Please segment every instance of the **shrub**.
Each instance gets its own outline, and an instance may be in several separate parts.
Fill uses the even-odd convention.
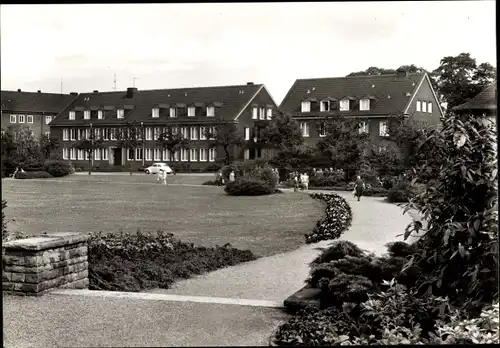
[[[316,226],[311,233],[305,234],[306,243],[312,243],[324,240],[335,239],[339,238],[342,233],[351,226],[352,220],[352,212],[350,207],[346,200],[337,194],[332,194],[314,193],[310,195],[313,199],[319,199],[326,203],[325,216],[323,219],[318,221]]]
[[[217,181],[215,180],[209,180],[204,182],[203,181],[202,185],[215,186],[217,186]]]
[[[283,187],[284,188],[293,188],[295,185],[293,180],[288,180],[281,182],[279,186]]]
[[[387,200],[392,203],[408,203],[415,195],[415,191],[412,187],[410,183],[406,181],[400,181],[395,184],[392,188],[388,190],[387,196]]]
[[[2,200],[2,207],[1,205],[2,213],[2,241],[6,241],[8,239],[9,235],[7,228],[7,222],[5,214],[5,210],[7,207],[7,202],[6,200]]]
[[[222,167],[222,164],[218,163],[210,163],[205,169],[206,172],[215,172],[219,171]]]
[[[363,192],[363,196],[386,197],[388,194],[388,190],[382,187],[367,187]]]
[[[253,167],[246,176],[247,178],[264,181],[265,182],[273,189],[277,186],[278,182],[278,178],[271,168],[267,166],[263,166],[265,167]]]
[[[49,161],[45,161],[44,166],[45,171],[49,173],[51,176],[56,177],[60,177],[65,176],[70,174],[74,171],[73,170],[70,163],[68,161],[54,160],[47,160]]]
[[[335,175],[328,175],[326,176],[311,176],[310,179],[310,187],[328,187],[337,186],[342,183],[342,179]]]
[[[53,177],[50,173],[43,171],[34,171],[32,172],[20,172],[16,173],[15,178],[18,179],[29,179],[48,178],[53,178]]]
[[[233,182],[228,182],[225,187],[225,192],[229,195],[239,196],[242,195],[250,196],[271,194],[275,192],[275,189],[265,182],[261,180],[249,179],[239,179]]]
[[[172,234],[165,234],[158,230],[156,235],[139,233],[135,234],[111,234],[103,235],[102,233],[92,234],[89,240],[89,288],[95,290],[122,291],[139,291],[156,287],[167,288],[177,279],[186,278],[243,262],[254,260],[255,256],[248,250],[243,251],[233,248],[228,244],[214,248],[196,247],[192,244],[187,244],[175,239]]]
[[[359,257],[364,256],[364,252],[355,244],[349,241],[337,241],[327,248],[323,250],[321,254],[311,262],[312,266],[337,260],[345,258],[346,256],[350,256]]]

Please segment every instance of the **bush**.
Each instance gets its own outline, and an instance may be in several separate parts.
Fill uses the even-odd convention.
[[[32,172],[20,172],[16,173],[15,178],[18,179],[29,179],[48,178],[53,178],[53,177],[50,173],[43,171],[34,171]]]
[[[415,191],[412,187],[410,183],[406,181],[400,181],[395,184],[392,188],[388,190],[387,196],[387,200],[392,203],[408,203],[415,195]]]
[[[363,191],[363,196],[383,197],[386,197],[388,194],[388,190],[382,187],[368,187],[364,190]]]
[[[175,280],[186,278],[243,262],[250,261],[256,258],[249,249],[244,251],[233,248],[228,244],[214,248],[196,247],[192,244],[187,244],[175,239],[172,234],[165,234],[158,230],[156,235],[139,233],[135,234],[92,234],[89,240],[89,289],[96,290],[119,291],[138,291],[154,288],[169,288]]]
[[[219,171],[222,167],[222,164],[218,163],[210,163],[205,169],[206,172],[215,172]]]
[[[239,179],[233,182],[228,182],[225,187],[225,192],[229,195],[239,196],[242,195],[250,196],[261,195],[265,195],[275,193],[275,189],[265,182],[266,181],[251,179]]]
[[[364,256],[364,252],[355,244],[349,241],[337,241],[327,248],[323,250],[321,254],[311,262],[311,266],[317,265],[322,263],[326,263],[340,259],[350,256],[359,257]]]
[[[336,175],[320,176],[315,175],[317,176],[311,176],[310,179],[310,187],[328,187],[337,186],[341,184],[343,178],[338,178]]]
[[[7,207],[7,202],[6,200],[2,200],[2,207],[1,205],[2,213],[2,241],[6,241],[8,239],[9,235],[7,228],[7,222],[5,214],[5,210]]]
[[[67,161],[55,160],[49,160],[44,163],[44,170],[54,177],[61,177],[66,176],[72,173],[73,171],[71,164]]]
[[[318,221],[316,226],[311,233],[305,234],[306,243],[312,243],[324,240],[335,239],[339,238],[341,234],[351,226],[352,220],[352,212],[350,207],[346,200],[337,194],[312,193],[310,196],[314,199],[319,199],[326,203],[325,216],[323,219]]]

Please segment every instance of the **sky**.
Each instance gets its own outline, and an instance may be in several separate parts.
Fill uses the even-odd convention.
[[[154,89],[245,84],[251,82],[264,83],[278,105],[297,78],[345,76],[372,66],[391,68],[412,64],[431,70],[438,68],[441,58],[467,52],[480,63],[487,62],[496,67],[496,15],[495,1],[364,2],[173,4],[0,5],[1,21],[1,89],[58,93],[63,92],[113,91],[116,73],[116,89],[121,90],[134,86],[140,89]]]

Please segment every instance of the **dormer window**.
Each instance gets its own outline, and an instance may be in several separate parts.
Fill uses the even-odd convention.
[[[177,116],[176,109],[175,107],[171,107],[170,110],[170,116],[171,118],[175,118]]]
[[[330,101],[328,100],[324,100],[320,102],[320,110],[321,112],[325,112],[330,111]]]
[[[152,118],[159,118],[160,110],[158,107],[156,107],[152,109]]]
[[[310,112],[310,109],[311,105],[310,101],[302,101],[301,106],[301,112]]]
[[[103,110],[98,110],[97,114],[97,118],[99,119],[103,119],[104,118],[103,115],[104,117],[103,113],[104,114]]]
[[[206,108],[207,116],[207,117],[211,117],[215,116],[215,107],[213,106],[209,106]]]
[[[360,121],[359,128],[359,133],[361,134],[365,133],[369,133],[368,124],[368,122],[366,121],[362,121],[361,123]]]
[[[90,110],[84,110],[84,119],[89,120],[91,118],[90,115]]]
[[[272,108],[268,108],[267,111],[267,119],[270,120],[272,119]]]
[[[255,105],[252,109],[252,119],[258,119],[258,109]]]
[[[360,102],[360,110],[363,111],[369,111],[370,109],[370,99],[361,99]]]
[[[122,119],[124,118],[124,109],[120,108],[118,109],[117,110],[117,118]]]
[[[195,115],[196,108],[194,106],[190,106],[189,108],[188,106],[188,117],[194,117]]]
[[[69,120],[75,120],[75,111],[69,111]]]
[[[349,100],[347,99],[345,99],[340,101],[340,111],[349,111]]]

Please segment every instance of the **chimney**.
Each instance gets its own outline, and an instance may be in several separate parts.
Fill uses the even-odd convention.
[[[132,88],[127,88],[126,98],[130,99],[134,97],[138,92],[138,89],[134,87],[130,87]]]
[[[247,82],[247,85],[254,85],[254,83],[252,82]]]
[[[98,93],[100,91],[97,90],[93,90],[93,93]]]
[[[16,90],[19,92],[21,92],[21,89]]]
[[[70,95],[72,96],[76,96],[79,94],[76,92],[70,92]]]
[[[41,93],[41,90],[38,90],[37,93]]]
[[[405,69],[398,69],[396,72],[397,77],[408,77],[408,71]]]

